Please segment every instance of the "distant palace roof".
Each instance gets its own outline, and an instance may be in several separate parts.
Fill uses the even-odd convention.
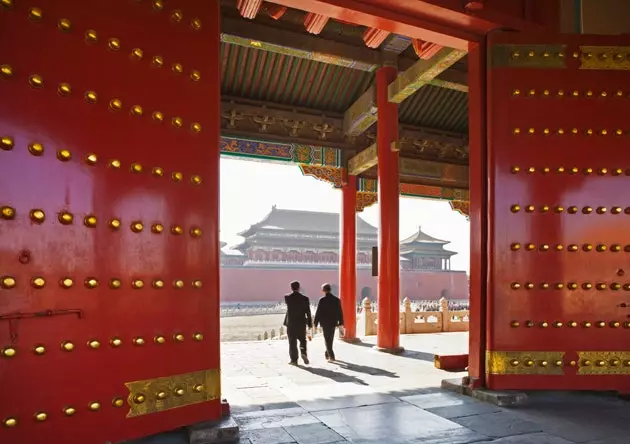
[[[418,231],[413,235],[405,239],[400,242],[400,250],[402,255],[404,255],[416,252],[426,252],[430,250],[443,255],[451,256],[457,254],[457,253],[448,250],[444,250],[444,245],[449,244],[450,242],[433,237],[423,232],[421,226],[419,226]]]
[[[239,236],[246,237],[253,235],[257,230],[262,229],[309,232],[330,233],[338,234],[340,227],[340,218],[338,213],[333,213],[282,209],[278,209],[274,204],[271,211],[264,219],[238,234]],[[358,217],[357,220],[357,234],[369,234],[377,236],[378,232],[377,228]]]
[[[400,242],[401,246],[406,245],[418,243],[432,243],[445,245],[451,242],[446,241],[435,238],[423,232],[421,226],[419,226],[418,231],[413,235],[405,239]]]

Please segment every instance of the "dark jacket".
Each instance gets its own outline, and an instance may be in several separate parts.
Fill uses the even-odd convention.
[[[298,292],[294,292],[285,296],[285,302],[287,306],[287,312],[285,316],[284,325],[288,328],[299,328],[308,326],[310,329],[312,326],[312,322],[309,298]]]
[[[314,322],[316,328],[320,324],[324,327],[334,327],[343,325],[343,316],[340,299],[329,292],[319,300]]]

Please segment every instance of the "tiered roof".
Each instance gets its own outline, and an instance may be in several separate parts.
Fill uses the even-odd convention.
[[[273,233],[287,233],[287,237],[299,242],[301,234],[307,235],[320,234],[327,237],[338,236],[340,227],[340,217],[338,213],[307,211],[283,209],[279,209],[274,205],[269,213],[259,222],[237,234],[246,238],[245,242],[223,251],[230,255],[239,254],[252,245],[248,240],[254,238],[262,232]],[[433,237],[423,232],[421,226],[416,233],[400,242],[400,252],[402,261],[415,254],[445,257],[450,257],[458,253],[443,249],[450,242]],[[371,245],[375,245],[378,237],[378,229],[358,216],[357,221],[357,234],[363,237],[363,243],[367,242]],[[222,242],[222,248],[226,245]]]
[[[248,237],[254,234],[261,229],[272,230],[282,230],[288,232],[301,232],[335,234],[339,234],[340,222],[340,217],[338,213],[307,211],[283,209],[279,209],[274,205],[270,213],[262,220],[237,234],[243,237]],[[359,217],[357,219],[357,234],[378,236],[378,229]]]
[[[449,241],[442,240],[431,236],[423,232],[421,226],[419,226],[418,231],[413,235],[405,239],[400,242],[400,252],[402,256],[407,256],[415,254],[424,254],[429,253],[433,255],[437,255],[449,257],[458,253],[443,249],[445,248],[443,247],[451,242]]]

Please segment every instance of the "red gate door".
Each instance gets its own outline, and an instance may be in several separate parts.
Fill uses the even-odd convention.
[[[488,321],[486,363],[487,385],[494,389],[584,389],[628,391],[630,387],[630,204],[626,191],[630,182],[630,37],[580,36],[535,37],[517,33],[500,33],[489,37],[487,97],[488,111],[488,134],[490,283],[488,289]]]
[[[0,0],[0,231],[0,442],[9,444],[70,443],[102,443],[141,436],[220,417],[218,275],[218,241],[219,34],[218,2],[165,1]]]

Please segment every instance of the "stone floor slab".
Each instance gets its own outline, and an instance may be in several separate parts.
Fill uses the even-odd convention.
[[[293,415],[287,416],[282,414],[259,417],[237,417],[235,418],[242,431],[256,430],[260,429],[284,427],[297,425],[314,424],[321,422],[309,413],[298,415]]]
[[[499,408],[493,405],[480,402],[475,402],[471,403],[464,403],[457,405],[431,408],[425,409],[428,411],[444,418],[450,419],[492,413],[496,413],[501,411]]]
[[[309,344],[310,366],[287,366],[287,347],[285,341],[274,341],[232,344],[223,344],[223,391],[238,421],[244,425],[244,433],[272,433],[266,442],[259,436],[242,436],[243,443],[299,442],[286,431],[292,428],[317,429],[329,427],[342,437],[352,442],[379,443],[469,444],[475,442],[498,444],[616,444],[630,442],[630,404],[608,394],[528,392],[528,404],[507,409],[480,402],[470,397],[439,391],[442,379],[453,378],[460,382],[464,373],[449,373],[434,368],[431,356],[435,352],[458,354],[466,351],[467,339],[465,333],[401,336],[401,344],[407,351],[399,356],[378,353],[370,349],[376,338],[370,338],[358,345],[336,343],[337,356],[344,362],[334,365],[323,359],[323,343],[319,337]],[[443,421],[437,432],[430,432],[434,420]]]
[[[385,441],[381,439],[367,439],[351,440],[352,443],[359,444],[434,444],[461,444],[486,443],[489,438],[485,435],[480,434],[464,428],[449,430],[436,434],[419,436],[414,438],[388,439]]]
[[[349,395],[326,399],[302,400],[298,402],[302,407],[312,412],[325,411],[335,409],[343,409],[367,406],[400,403],[400,401],[392,396],[375,393],[371,394],[357,395]]]
[[[188,444],[189,442],[187,432],[183,430],[172,432],[151,436],[137,440],[129,441],[122,443],[117,444]]]
[[[465,404],[470,404],[474,402],[472,399],[444,391],[440,391],[438,392],[421,394],[417,395],[402,397],[401,401],[409,403],[421,408],[425,409],[445,407],[458,406]]]
[[[484,414],[459,418],[454,418],[453,421],[474,431],[496,438],[522,434],[541,432],[543,431],[542,426],[533,422],[521,418],[509,412],[502,412]]]
[[[573,442],[562,438],[544,433],[531,433],[533,434],[528,434],[505,437],[486,442],[478,443],[481,444],[573,444]]]
[[[247,439],[253,444],[285,444],[296,443],[293,437],[282,427],[277,427],[278,428],[252,430],[248,431],[242,433],[242,439]]]
[[[285,429],[295,440],[299,444],[328,444],[343,441],[343,437],[323,424],[318,423],[316,424],[312,424],[297,426],[285,427]]]
[[[609,437],[605,439],[593,441],[589,441],[589,442],[585,444],[627,444],[629,441],[628,435],[624,436]]]
[[[409,440],[424,436],[429,436],[461,428],[460,425],[406,403],[397,403],[329,411],[313,413],[315,416],[346,439],[351,440],[381,440],[385,442],[392,442]]]

